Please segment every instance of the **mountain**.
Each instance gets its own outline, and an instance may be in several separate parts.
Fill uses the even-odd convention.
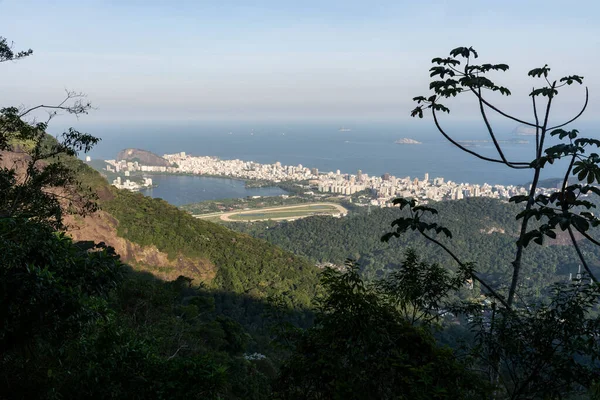
[[[87,215],[71,215],[65,218],[66,232],[58,232],[32,218],[0,218],[0,280],[4,289],[0,291],[0,378],[5,384],[0,389],[0,398],[46,398],[50,397],[129,398],[195,398],[270,399],[270,383],[287,352],[272,345],[272,329],[279,323],[308,328],[313,322],[311,303],[319,288],[318,269],[305,259],[266,242],[206,221],[199,220],[161,200],[114,188],[95,170],[74,157],[61,156],[59,161],[75,172],[82,186],[93,189],[100,209]],[[29,155],[19,151],[0,152],[0,168],[15,169],[17,178],[23,177]],[[63,200],[67,192],[58,187],[51,190]],[[71,200],[64,199],[65,211]]]
[[[216,289],[248,294],[257,298],[265,299],[270,296],[285,294],[286,302],[292,307],[308,307],[315,292],[318,269],[305,259],[283,250],[267,242],[207,221],[198,219],[160,199],[155,199],[110,186],[90,167],[83,165],[81,175],[83,183],[93,186],[99,197],[100,211],[85,217],[69,217],[70,227],[68,233],[78,240],[91,240],[113,246],[122,259],[138,269],[150,272],[164,279],[173,279],[180,275],[194,279],[196,283],[202,283]]]
[[[267,242],[207,221],[198,219],[160,199],[155,199],[113,187],[96,171],[78,159],[67,157],[62,161],[75,171],[83,186],[91,187],[98,199],[99,210],[87,216],[70,215],[66,217],[67,232],[75,241],[103,243],[114,248],[123,261],[140,271],[147,271],[162,279],[172,280],[181,275],[193,279],[194,284],[201,284],[212,289],[245,294],[261,300],[280,295],[288,306],[296,308],[308,308],[318,285],[318,269],[306,259],[293,254]],[[1,153],[0,167],[24,167],[27,154],[13,151]],[[143,155],[135,151],[132,155]]]
[[[121,161],[123,160],[132,162],[137,161],[143,165],[152,166],[163,166],[167,167],[171,165],[167,160],[151,152],[144,150],[140,149],[128,148],[130,149],[125,149],[119,152],[117,156],[117,161]]]

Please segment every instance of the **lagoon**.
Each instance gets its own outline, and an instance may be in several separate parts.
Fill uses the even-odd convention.
[[[244,198],[250,196],[276,196],[288,193],[279,187],[245,188],[245,181],[223,178],[207,177],[183,175],[152,175],[153,183],[158,186],[153,188],[142,190],[141,193],[154,198],[161,198],[173,205],[179,206],[186,204],[212,200],[236,198]]]

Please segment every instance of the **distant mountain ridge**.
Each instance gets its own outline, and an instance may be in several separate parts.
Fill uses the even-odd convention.
[[[167,167],[172,165],[165,159],[151,152],[145,150],[132,148],[128,148],[120,151],[117,156],[117,161],[137,161],[143,165],[152,166],[163,166]]]

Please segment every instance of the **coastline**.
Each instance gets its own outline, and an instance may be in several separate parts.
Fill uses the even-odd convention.
[[[429,174],[425,173],[423,178],[399,177],[386,173],[380,176],[370,176],[358,170],[357,174],[343,173],[339,170],[320,173],[317,168],[311,168],[301,165],[283,165],[279,162],[265,164],[237,159],[227,160],[212,156],[194,156],[182,152],[171,154],[164,154],[163,158],[169,163],[170,167],[145,166],[137,162],[129,162],[110,160],[104,161],[114,167],[114,171],[124,171],[129,174],[148,176],[191,176],[233,180],[243,182],[246,189],[275,187],[296,193],[308,193],[317,192],[324,194],[351,196],[364,191],[370,199],[370,205],[385,207],[392,205],[392,200],[398,197],[415,198],[422,202],[450,200],[457,200],[469,197],[487,197],[508,200],[512,197],[526,192],[526,188],[521,185],[512,185],[459,183],[439,177],[429,178]]]

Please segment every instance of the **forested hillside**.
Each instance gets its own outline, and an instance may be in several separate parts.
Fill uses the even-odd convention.
[[[310,262],[266,242],[193,217],[161,200],[156,200],[110,187],[99,174],[74,157],[62,154],[52,160],[76,179],[74,188],[93,195],[100,209],[84,215],[65,216],[65,222],[76,224],[66,234],[55,231],[52,224],[18,216],[0,218],[0,278],[2,305],[0,309],[0,378],[3,382],[0,398],[73,398],[83,396],[94,398],[223,398],[239,399],[269,398],[271,383],[286,352],[272,345],[272,329],[281,324],[309,327],[313,320],[312,301],[318,290],[318,270]],[[183,276],[166,283],[147,272],[160,272],[156,266],[141,262],[124,265],[112,246],[114,242],[121,250],[167,256],[175,265],[185,265],[189,268],[162,267],[169,276],[180,271]],[[16,151],[0,151],[0,161],[22,160],[25,166],[30,158]],[[25,197],[20,199],[30,216],[45,208]],[[21,186],[9,179],[5,182],[18,194],[20,190],[30,190],[34,199],[39,189]],[[57,141],[46,136],[40,141],[46,146],[55,146]],[[0,172],[10,178],[13,170],[2,168]],[[211,270],[210,274],[194,269],[200,265]],[[110,230],[109,222],[116,224],[116,230]],[[69,237],[70,233],[79,237],[75,242]],[[13,192],[6,192],[10,200]]]
[[[237,293],[245,293],[258,298],[265,298],[278,294],[286,293],[290,306],[308,306],[315,291],[317,281],[316,268],[306,261],[262,240],[232,231],[222,226],[195,218],[160,199],[154,199],[138,194],[113,189],[114,198],[101,203],[102,207],[119,221],[118,228],[119,235],[143,246],[153,245],[173,258],[181,256],[208,259],[216,267],[216,277],[213,282],[207,282],[211,287]]]
[[[371,278],[383,276],[398,266],[407,248],[415,248],[426,260],[439,262],[450,268],[456,267],[452,260],[438,247],[428,242],[417,233],[407,233],[399,238],[386,243],[380,240],[383,234],[392,230],[390,223],[404,213],[398,207],[357,211],[344,218],[313,217],[286,223],[275,223],[229,224],[234,229],[249,233],[317,262],[330,262],[340,265],[348,258],[357,260],[365,276]],[[514,219],[519,209],[516,205],[486,198],[472,198],[459,201],[444,202],[432,204],[440,214],[431,220],[449,228],[453,235],[452,239],[440,238],[462,258],[477,263],[479,271],[491,277],[505,276],[509,269],[512,255],[511,250],[517,238],[518,221]],[[542,287],[555,280],[568,278],[569,272],[577,272],[576,254],[572,246],[565,245],[560,234],[556,241],[548,241],[544,247],[530,246],[524,254],[524,264],[530,266],[525,273],[534,286]],[[597,250],[584,244],[585,249],[595,255],[591,264],[596,266],[600,265]]]
[[[117,189],[109,185],[99,173],[78,160],[66,159],[68,166],[76,171],[83,185],[91,187],[99,195],[98,204],[101,210],[116,220],[116,235],[144,248],[155,247],[171,260],[204,260],[207,267],[212,269],[214,279],[203,279],[204,274],[192,267],[184,270],[184,275],[195,280],[195,284],[203,283],[211,288],[245,294],[263,299],[285,293],[286,304],[292,307],[307,307],[315,293],[318,280],[318,269],[310,262],[263,240],[254,238],[249,235],[233,231],[223,226],[195,218],[162,200],[150,198],[141,194]],[[149,269],[152,265],[140,265],[140,268]]]
[[[127,261],[136,269],[174,280],[180,274],[192,280],[192,285],[208,288],[215,300],[215,309],[243,324],[261,344],[261,351],[265,349],[269,329],[273,321],[269,317],[268,303],[273,302],[289,310],[286,320],[305,327],[312,322],[312,301],[319,289],[319,271],[313,263],[267,242],[207,221],[197,219],[160,199],[155,199],[109,186],[99,173],[78,160],[68,159],[70,166],[77,171],[83,184],[91,186],[99,195],[98,202],[101,212],[81,220],[80,224],[107,224],[98,216],[102,214],[116,220],[116,230],[108,232],[112,237],[103,236],[95,239],[105,241],[107,245],[119,244],[125,238],[126,246],[120,246],[121,252],[130,251],[132,243],[140,254],[155,249],[170,260],[161,266],[152,265],[152,258],[138,262],[133,259]],[[83,235],[77,231],[72,232],[79,237]],[[91,230],[92,236],[97,230]],[[86,241],[94,237],[85,237]]]

